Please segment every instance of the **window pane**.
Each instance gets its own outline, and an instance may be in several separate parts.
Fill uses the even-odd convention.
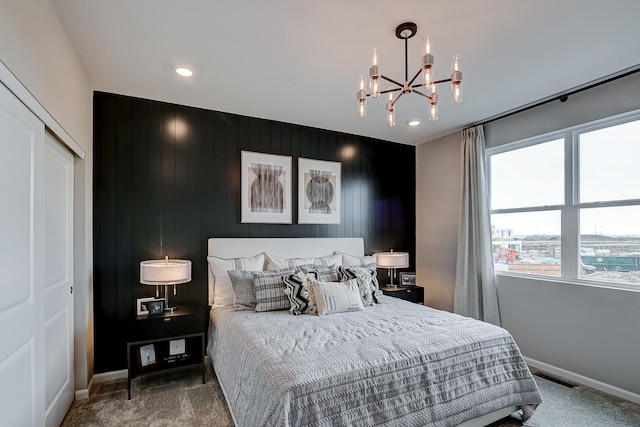
[[[624,207],[594,208],[580,210],[580,232],[581,276],[586,279],[591,279],[601,281],[640,284],[640,220],[640,206],[626,206]]]
[[[550,276],[561,276],[561,270],[560,258],[561,250],[560,233],[561,227],[561,218],[560,211],[546,211],[542,212],[536,212],[501,214],[495,214],[491,216],[494,263],[496,271],[507,271],[530,274]]]
[[[640,166],[640,121],[636,121],[579,134],[579,162],[580,202],[589,202],[632,199],[640,199]]]
[[[499,209],[554,205],[564,204],[564,139],[560,139],[490,156],[491,184],[491,209]]]

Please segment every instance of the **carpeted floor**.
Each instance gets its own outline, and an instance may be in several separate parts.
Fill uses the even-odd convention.
[[[223,395],[209,364],[207,370],[207,383],[202,385],[199,370],[188,369],[134,379],[132,400],[127,400],[127,380],[120,380],[98,385],[89,399],[74,402],[61,427],[100,427],[104,426],[133,427],[151,427],[234,426]],[[584,386],[569,388],[536,376],[544,401],[527,425],[535,427],[640,427],[640,406],[599,392]],[[507,418],[490,425],[493,427],[512,427],[522,425],[516,419]]]

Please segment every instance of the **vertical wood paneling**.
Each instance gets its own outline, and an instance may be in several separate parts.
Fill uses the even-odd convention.
[[[415,147],[296,125],[98,92],[94,96],[94,258],[95,368],[96,373],[120,369],[126,366],[125,337],[119,327],[134,311],[135,299],[153,295],[153,288],[139,284],[139,261],[164,256],[191,259],[193,265],[192,282],[179,286],[175,302],[193,302],[207,306],[207,287],[206,240],[210,237],[364,237],[366,253],[391,249],[408,250],[413,265],[415,253]],[[293,224],[240,224],[240,154],[243,150],[291,156],[293,190],[291,196]],[[297,224],[297,178],[299,157],[342,162],[342,208],[340,224]],[[346,157],[347,148],[354,154]]]

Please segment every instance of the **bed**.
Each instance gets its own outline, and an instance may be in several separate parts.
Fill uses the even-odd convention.
[[[508,332],[493,325],[390,297],[380,296],[379,303],[360,311],[333,314],[325,316],[309,315],[294,316],[287,310],[260,312],[234,310],[233,306],[212,304],[207,350],[235,423],[238,427],[271,426],[364,426],[374,425],[397,426],[483,426],[516,412],[526,421],[541,401],[536,384],[517,346]],[[215,238],[208,241],[208,256],[228,259],[248,257],[264,252],[285,258],[320,257],[337,252],[357,257],[364,257],[364,242],[358,238],[225,239]],[[209,269],[209,289],[212,293],[215,279]]]

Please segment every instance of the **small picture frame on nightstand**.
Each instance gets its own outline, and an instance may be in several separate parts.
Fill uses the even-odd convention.
[[[160,315],[164,313],[164,300],[162,299],[158,299],[147,302],[147,305],[149,316],[155,316]]]
[[[136,314],[139,315],[149,314],[148,306],[148,302],[156,300],[156,298],[152,297],[147,297],[145,298],[140,298],[136,300]]]
[[[416,273],[414,272],[400,272],[399,275],[400,286],[405,287],[415,287],[416,285]]]

